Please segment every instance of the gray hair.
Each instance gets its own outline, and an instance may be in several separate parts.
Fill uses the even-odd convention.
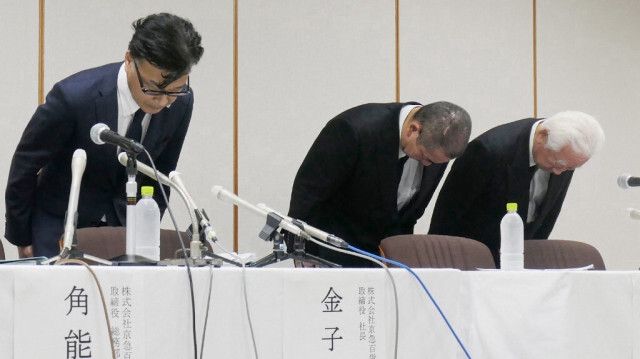
[[[604,132],[597,120],[588,114],[577,111],[565,111],[557,114],[547,119],[540,124],[541,128],[548,130],[548,139],[546,148],[556,152],[569,145],[575,153],[589,158],[599,150],[603,146],[605,139]]]
[[[446,156],[452,159],[457,157],[463,153],[468,143],[471,131],[471,120],[469,115],[466,110],[455,104],[443,101],[441,101],[422,106],[416,113],[413,119],[419,122],[422,126],[422,131],[418,138],[417,143],[424,146],[430,150],[441,148]]]

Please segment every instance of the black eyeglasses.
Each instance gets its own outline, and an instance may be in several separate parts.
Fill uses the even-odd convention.
[[[154,96],[164,96],[164,95],[168,96],[177,97],[184,96],[190,94],[189,77],[187,79],[187,83],[183,86],[183,90],[174,92],[170,91],[162,91],[150,90],[143,86],[143,82],[138,70],[137,61],[133,60],[136,72],[142,92],[147,95]]]

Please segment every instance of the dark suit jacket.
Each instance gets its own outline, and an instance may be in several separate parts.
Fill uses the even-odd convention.
[[[446,168],[447,163],[430,165],[424,169],[420,190],[399,214],[397,207],[397,170],[399,139],[399,113],[404,103],[362,105],[343,112],[330,121],[316,139],[299,169],[293,185],[289,214],[327,232],[337,235],[355,247],[368,251],[378,252],[377,247],[381,240],[390,235],[413,233],[414,224],[423,214]],[[322,256],[345,265],[369,266],[369,262],[356,260],[352,262],[350,257],[338,255],[323,248],[318,250]]]
[[[530,118],[498,126],[486,132],[470,142],[463,155],[455,160],[438,197],[432,217],[429,233],[434,234],[452,235],[470,238],[483,242],[490,248],[498,265],[500,241],[500,222],[506,211],[506,203],[513,202],[518,203],[518,212],[525,224],[525,239],[547,239],[559,214],[574,171],[566,171],[558,176],[551,174],[546,196],[538,211],[537,217],[533,223],[526,224],[528,210],[530,182],[529,171],[529,144],[531,128],[537,119]]]
[[[87,156],[86,168],[82,178],[78,209],[78,227],[85,227],[91,222],[99,220],[106,214],[109,225],[124,225],[126,220],[125,175],[117,159],[116,147],[111,145],[95,145],[90,138],[90,128],[97,123],[104,123],[116,132],[118,127],[117,78],[121,62],[79,72],[55,84],[47,96],[45,103],[38,107],[23,133],[12,160],[6,192],[6,220],[5,237],[12,243],[19,246],[26,246],[39,238],[32,238],[31,219],[36,208],[63,219],[68,203],[71,179],[70,165],[73,152],[79,148],[85,149]],[[167,173],[175,169],[191,117],[193,105],[193,94],[177,99],[171,106],[152,116],[143,144],[151,155],[159,172]],[[166,206],[156,182],[138,175],[138,185],[155,185],[154,197],[163,211]],[[140,153],[138,160],[149,163],[146,155]]]

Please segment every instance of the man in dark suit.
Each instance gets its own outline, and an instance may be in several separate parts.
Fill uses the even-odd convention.
[[[355,247],[373,253],[378,253],[378,244],[387,236],[412,233],[416,221],[421,217],[445,170],[449,160],[461,154],[467,145],[471,129],[471,121],[467,111],[454,104],[443,101],[424,106],[413,103],[366,104],[345,111],[328,122],[315,141],[299,169],[293,186],[289,212],[290,216],[302,220],[315,227],[336,235]],[[371,262],[308,243],[307,252],[343,266],[355,267],[372,266]]]
[[[68,203],[71,178],[70,164],[73,152],[80,147],[87,152],[87,163],[82,180],[78,208],[78,227],[107,225],[121,226],[126,224],[125,184],[127,180],[124,169],[117,161],[118,150],[112,145],[99,146],[90,140],[90,130],[96,123],[104,123],[111,129],[142,143],[150,154],[159,171],[167,173],[175,169],[191,117],[193,106],[193,93],[189,86],[189,73],[202,55],[201,38],[189,21],[170,14],[153,14],[133,23],[134,33],[122,62],[82,71],[55,84],[28,124],[13,156],[6,191],[6,220],[5,237],[18,247],[20,256],[52,256],[59,253],[58,241],[63,231],[65,211]],[[137,180],[139,185],[158,185],[140,175]],[[167,204],[159,197],[155,197],[162,211]],[[137,159],[149,163],[145,154]]]
[[[499,265],[500,233],[500,222],[506,211],[506,203],[513,202],[518,203],[518,212],[525,224],[524,239],[547,239],[558,217],[574,171],[588,160],[604,142],[604,134],[599,124],[592,116],[579,112],[569,111],[559,113],[548,119],[524,119],[493,128],[470,142],[464,154],[455,161],[444,183],[434,208],[429,233],[465,237],[481,241],[491,249],[496,265]]]

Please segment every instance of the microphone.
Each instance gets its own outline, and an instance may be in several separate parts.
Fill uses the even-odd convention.
[[[635,177],[630,175],[630,174],[624,173],[626,174],[621,174],[618,178],[617,182],[619,187],[623,188],[621,189],[626,189],[630,187],[640,187],[640,177]]]
[[[153,169],[140,161],[136,160],[136,164],[137,170],[147,176],[166,186],[175,187],[175,184],[165,175],[158,171],[158,177],[157,179]],[[128,158],[127,153],[122,152],[118,155],[118,159],[121,164],[126,167],[127,166]]]
[[[195,213],[201,227],[202,227],[205,237],[210,240],[216,242],[217,238],[216,234],[208,220],[207,216],[200,209],[196,204],[192,196],[188,192],[185,185],[181,178],[180,173],[176,171],[172,171],[169,175],[169,179],[178,187],[183,191],[187,198],[187,200],[190,204],[192,209]],[[192,233],[197,233],[199,230],[197,226],[192,228]]]
[[[199,211],[190,196],[186,193],[185,189],[178,185],[168,177],[160,172],[158,172],[158,177],[156,177],[155,172],[152,168],[141,162],[136,159],[136,167],[139,172],[155,180],[162,184],[173,188],[182,198],[190,212],[193,228],[197,228],[198,221],[194,216],[199,214]],[[217,240],[216,235],[210,225],[208,226],[209,230],[208,232],[203,224],[203,221],[199,221],[205,230],[207,238],[213,241]],[[119,162],[124,166],[127,166],[128,157],[126,153],[119,153],[118,158]]]
[[[82,149],[76,149],[73,155],[71,165],[71,170],[72,176],[68,206],[67,210],[64,234],[61,257],[64,257],[71,248],[76,227],[77,221],[77,211],[81,181],[86,165],[86,152]]]
[[[139,153],[144,151],[144,147],[139,143],[133,140],[123,136],[119,135],[117,132],[111,131],[107,125],[103,123],[98,123],[91,128],[90,133],[90,137],[94,143],[101,145],[107,143],[118,146],[125,150],[130,152]]]
[[[260,203],[256,206],[268,212],[272,212],[282,217],[286,221],[290,223],[299,227],[310,235],[323,241],[333,245],[340,248],[348,248],[348,243],[342,239],[332,234],[323,231],[307,224],[303,221],[289,217],[290,216],[283,215],[265,205],[264,203]]]
[[[627,212],[630,218],[638,220],[640,220],[640,210],[633,208],[627,208]]]
[[[264,218],[268,218],[269,212],[254,205],[240,198],[233,193],[226,190],[220,186],[216,185],[211,188],[212,194],[221,201],[233,204],[239,207],[243,207]],[[308,234],[298,227],[290,223],[283,219],[281,219],[277,226],[295,235],[302,236],[308,236]]]

